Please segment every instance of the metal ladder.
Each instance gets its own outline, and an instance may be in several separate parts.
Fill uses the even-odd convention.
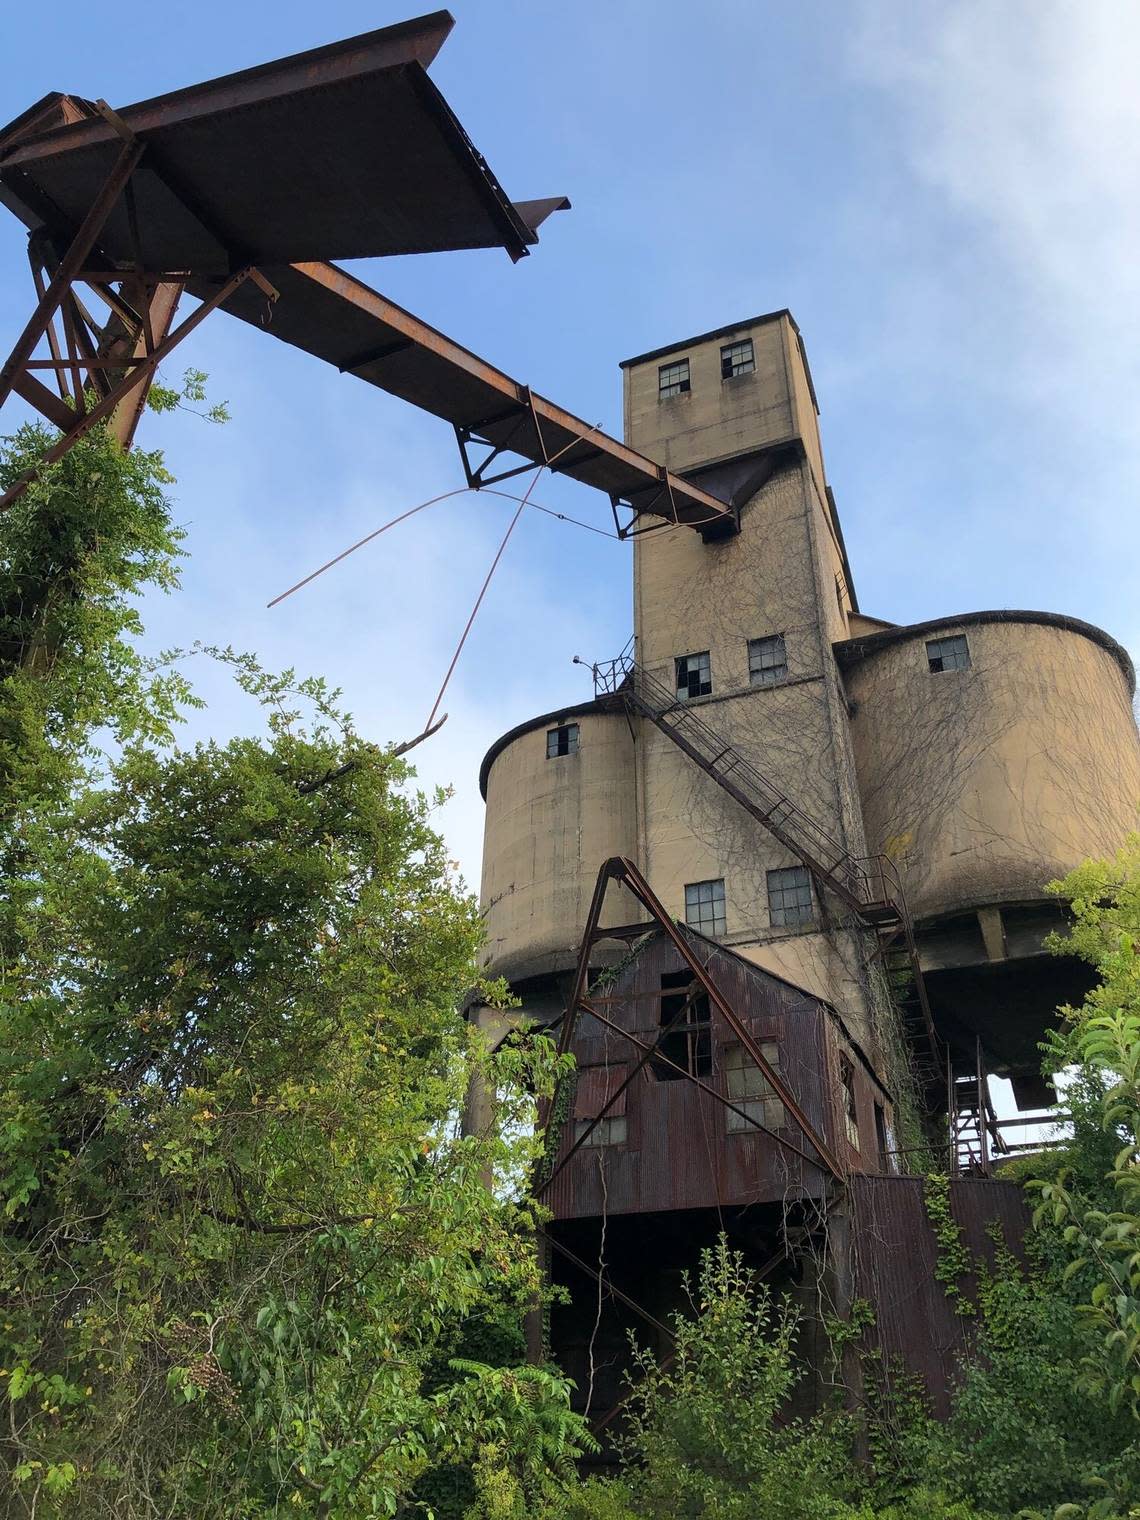
[[[952,1175],[991,1175],[994,1155],[1011,1155],[989,1093],[988,1072],[980,1040],[976,1039],[975,1071],[956,1072],[951,1061],[947,1061],[947,1090],[950,1167]]]
[[[596,696],[619,696],[628,710],[649,720],[805,866],[819,884],[837,896],[876,937],[876,949],[911,1047],[916,1075],[925,1090],[930,1091],[945,1079],[945,1055],[934,1025],[920,965],[913,925],[895,866],[886,856],[854,857],[778,788],[700,716],[699,712],[623,653],[615,660],[592,666]]]

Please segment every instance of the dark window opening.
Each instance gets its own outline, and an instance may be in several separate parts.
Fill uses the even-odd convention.
[[[784,1106],[771,1083],[742,1045],[734,1045],[726,1048],[724,1061],[727,1095],[736,1107],[726,1109],[726,1130],[730,1133],[756,1133],[756,1125],[749,1122],[751,1118],[768,1130],[781,1129],[785,1123]],[[761,1052],[774,1072],[779,1073],[780,1064],[778,1043],[764,1040],[761,1044]]]
[[[662,1056],[674,1064],[669,1066],[654,1058],[651,1065],[658,1080],[681,1080],[685,1074],[706,1079],[712,1074],[711,1016],[707,995],[697,991],[691,970],[686,970],[662,974],[659,1025],[663,1029],[677,1019],[677,1023],[660,1041],[659,1048]]]
[[[752,339],[747,339],[722,346],[720,351],[722,380],[754,372],[755,366]]]
[[[711,938],[723,937],[726,932],[726,903],[724,879],[718,879],[702,882],[686,884],[685,889],[686,924]]]
[[[710,654],[707,650],[675,658],[675,676],[676,694],[680,701],[711,694],[712,690]]]
[[[840,1081],[844,1123],[848,1140],[855,1149],[859,1150],[859,1132],[852,1063],[846,1055],[841,1054],[839,1060]]]
[[[884,1173],[891,1172],[890,1151],[883,1105],[875,1100],[874,1107],[875,1133],[879,1170]]]
[[[953,636],[927,641],[926,646],[930,673],[935,673],[970,668],[970,658],[966,636]]]
[[[689,358],[685,358],[659,367],[659,398],[662,399],[690,392]]]
[[[774,685],[785,679],[788,672],[784,634],[776,634],[748,641],[748,650],[750,683],[754,686]]]
[[[804,866],[767,870],[767,886],[770,922],[772,926],[791,926],[812,921],[814,917],[810,874]]]
[[[579,724],[568,724],[547,731],[547,758],[554,758],[579,752]]]

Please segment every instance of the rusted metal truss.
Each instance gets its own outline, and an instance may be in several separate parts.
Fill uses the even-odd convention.
[[[147,269],[139,252],[130,269],[102,267],[98,241],[109,219],[123,207],[140,248],[132,181],[147,148],[105,107],[101,109],[120,129],[122,145],[111,170],[69,245],[58,255],[47,235],[31,235],[29,255],[37,300],[32,315],[0,370],[0,406],[15,392],[62,432],[43,458],[43,466],[57,460],[95,426],[103,423],[122,446],[129,448],[158,366],[211,313],[249,279],[256,283],[270,303],[277,291],[251,264],[236,270],[177,327],[172,325],[189,272]],[[13,483],[0,499],[0,511],[12,505],[36,476],[32,470]],[[101,323],[93,316],[87,301],[100,301],[109,313]],[[56,382],[54,392],[38,378],[48,371]],[[47,357],[34,357],[46,341]]]
[[[884,856],[855,857],[766,777],[738,749],[709,726],[697,711],[635,662],[630,654],[592,667],[596,695],[619,695],[629,712],[649,720],[807,868],[818,883],[836,895],[875,936],[877,956],[907,1022],[917,1071],[925,1090],[931,1092],[941,1081],[946,1055],[935,1027],[920,963],[914,928],[896,866]]]
[[[694,995],[703,994],[726,1026],[732,1031],[796,1123],[810,1149],[806,1152],[745,1114],[754,1125],[841,1183],[845,1180],[844,1168],[777,1070],[771,1065],[747,1023],[739,1017],[635,864],[622,856],[606,860],[599,872],[581,945],[572,992],[562,1022],[558,1048],[561,1055],[570,1049],[579,1013],[584,1011],[623,1036],[639,1050],[639,1059],[628,1077],[610,1097],[592,1123],[597,1124],[650,1058],[675,1067],[660,1051],[661,1038],[678,1022]],[[588,984],[591,950],[600,940],[652,933],[655,926],[667,937],[693,977],[685,1003],[667,1029],[662,1029],[653,1043],[644,1042],[605,1018],[588,998]],[[601,927],[601,918],[610,884],[626,888],[649,917],[647,923],[614,929]],[[535,1190],[541,1196],[584,1141],[588,1130],[576,1141]],[[734,1112],[745,1112],[713,1087],[681,1067],[677,1070]],[[546,1129],[554,1099],[547,1100],[540,1106],[539,1125]]]

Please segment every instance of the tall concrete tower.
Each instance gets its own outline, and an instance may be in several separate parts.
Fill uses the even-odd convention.
[[[765,802],[746,811],[726,779],[604,686],[594,700],[544,714],[501,737],[484,759],[481,778],[487,805],[483,882],[490,968],[510,978],[533,1013],[553,1017],[561,1010],[599,864],[612,855],[634,859],[673,916],[839,1011],[867,1056],[887,1076],[892,1020],[884,1005],[882,938],[835,886],[867,869],[871,900],[879,858],[903,887],[934,1021],[958,1068],[972,1071],[979,1037],[994,1070],[1011,1074],[1025,1096],[1041,1102],[1036,1043],[1059,1001],[1082,993],[1084,970],[1044,952],[1043,937],[1064,921],[1044,885],[1088,855],[1112,851],[1136,820],[1140,791],[1140,748],[1130,703],[1135,678],[1127,655],[1106,633],[1058,613],[983,611],[901,627],[860,613],[833,495],[826,481],[813,384],[799,331],[790,312],[779,310],[624,361],[626,442],[734,506],[738,532],[717,524],[705,534],[652,515],[638,519],[634,544],[634,650],[639,682],[699,731],[704,762],[723,752]]]
[[[620,1409],[628,1329],[659,1340],[700,1248],[724,1231],[760,1272],[801,1298],[808,1362],[825,1365],[819,1311],[843,1315],[855,1292],[876,1306],[880,1352],[924,1373],[958,1334],[937,1291],[916,1300],[914,1283],[935,1284],[920,1179],[909,1177],[914,1145],[942,1144],[953,1172],[987,1172],[1006,1135],[989,1099],[987,1069],[1012,1076],[1018,1097],[1047,1103],[1037,1045],[1059,1002],[1081,998],[1088,969],[1045,951],[1044,937],[1065,921],[1045,885],[1084,858],[1116,849],[1140,805],[1140,745],[1130,703],[1135,679],[1126,653],[1100,630],[1055,613],[986,611],[899,627],[860,613],[821,449],[814,390],[797,325],[783,310],[664,347],[624,362],[626,442],[733,508],[702,528],[643,511],[634,519],[634,653],[595,667],[595,698],[524,722],[491,746],[480,775],[487,805],[483,884],[490,970],[510,978],[527,1014],[561,1033],[576,1058],[576,1080],[548,1117],[549,1170],[537,1186],[550,1211],[551,1270],[570,1292],[551,1319],[551,1345],[604,1428]],[[981,1241],[994,1194],[960,1175],[956,1205]],[[596,896],[599,866],[621,887]],[[944,1404],[946,1380],[940,1371],[927,1390]]]

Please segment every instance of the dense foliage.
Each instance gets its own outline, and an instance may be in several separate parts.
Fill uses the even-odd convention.
[[[169,736],[186,691],[180,678],[139,658],[135,592],[175,584],[178,544],[158,455],[122,454],[98,431],[39,479],[0,524],[0,1210],[0,1485],[9,1515],[248,1516],[288,1511],[327,1517],[425,1512],[412,1499],[420,1475],[446,1464],[466,1464],[484,1489],[508,1481],[537,1499],[569,1464],[578,1434],[563,1382],[547,1371],[440,1355],[486,1318],[516,1318],[537,1289],[532,1229],[507,1184],[529,1161],[530,1093],[549,1081],[543,1047],[489,1059],[472,1046],[457,1007],[475,979],[481,925],[400,759],[361,741],[322,683],[266,676],[251,660],[226,657],[264,719],[259,736],[178,749]],[[474,1063],[502,1096],[502,1128],[461,1138],[455,1121]],[[0,456],[5,484],[43,451],[44,435],[28,428]]]
[[[506,994],[478,983],[479,920],[399,756],[363,741],[322,682],[266,675],[252,659],[222,653],[259,717],[257,736],[177,747],[175,723],[192,696],[174,657],[150,664],[137,653],[137,594],[176,586],[179,545],[160,456],[120,451],[98,431],[38,479],[0,523],[0,1488],[6,1515],[50,1517],[471,1516],[473,1520],[973,1520],[1023,1514],[1104,1520],[1140,1510],[1140,954],[1140,836],[1112,862],[1088,863],[1057,888],[1074,904],[1073,948],[1097,968],[1099,984],[1050,1047],[1049,1066],[1073,1065],[1074,1140],[1034,1175],[1040,1230],[1028,1269],[1002,1248],[971,1299],[962,1286],[968,1267],[935,1183],[928,1200],[943,1256],[938,1275],[975,1334],[945,1423],[930,1419],[920,1388],[865,1353],[862,1408],[789,1419],[787,1401],[799,1378],[796,1313],[755,1281],[723,1241],[705,1257],[668,1361],[638,1350],[615,1476],[580,1481],[573,1459],[591,1443],[557,1374],[524,1365],[519,1319],[539,1291],[531,1217],[516,1186],[533,1162],[533,1097],[552,1090],[554,1061],[543,1041],[489,1055],[472,1042],[457,1009],[474,985],[486,999]],[[461,1136],[456,1119],[473,1072],[499,1094],[499,1124],[488,1134]],[[0,450],[0,488],[40,458],[47,438],[29,427]],[[836,1340],[859,1346],[867,1314],[833,1328]]]
[[[970,1520],[985,1516],[1100,1520],[1140,1514],[1140,953],[1140,836],[1134,836],[1112,861],[1087,862],[1053,889],[1072,904],[1073,932],[1053,948],[1086,957],[1099,979],[1081,1009],[1064,1009],[1065,1024],[1044,1051],[1046,1071],[1066,1070],[1065,1104],[1073,1118],[1072,1139],[1053,1152],[1025,1159],[1007,1172],[1026,1179],[1039,1201],[1029,1263],[1022,1266],[998,1238],[993,1268],[971,1261],[950,1214],[944,1179],[928,1178],[927,1205],[939,1250],[938,1280],[972,1327],[972,1343],[953,1392],[948,1421],[931,1419],[921,1387],[898,1368],[884,1368],[868,1348],[863,1355],[864,1404],[856,1419],[839,1411],[796,1422],[776,1418],[797,1376],[793,1311],[772,1301],[722,1244],[705,1258],[692,1315],[676,1320],[677,1355],[668,1365],[641,1353],[618,1477],[585,1483],[557,1511],[568,1520],[663,1520],[667,1515],[719,1520],[762,1514],[801,1520]],[[870,1310],[837,1328],[837,1339],[858,1343]],[[962,1279],[973,1271],[979,1286],[971,1298]]]

